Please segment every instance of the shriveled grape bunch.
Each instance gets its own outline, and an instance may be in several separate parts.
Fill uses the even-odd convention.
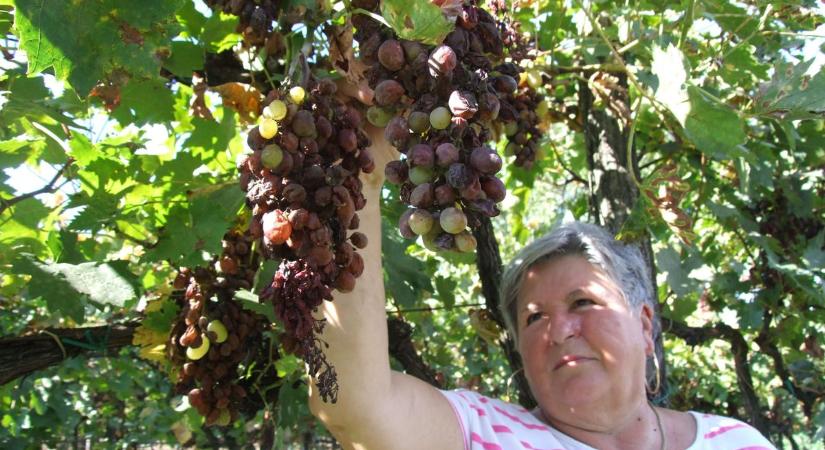
[[[456,16],[456,27],[445,39],[442,45],[428,46],[415,42],[398,39],[393,32],[366,15],[355,15],[353,19],[363,61],[369,65],[367,77],[374,94],[374,105],[367,111],[367,118],[374,125],[385,128],[385,138],[403,154],[401,159],[388,164],[385,171],[387,180],[400,186],[400,200],[411,207],[401,217],[399,227],[403,236],[411,238],[421,235],[425,245],[434,250],[473,252],[477,243],[468,229],[474,215],[494,216],[500,213],[496,205],[506,197],[505,185],[496,175],[502,166],[502,159],[495,150],[486,145],[499,129],[513,137],[510,149],[516,156],[516,164],[529,166],[533,161],[538,133],[535,127],[532,99],[518,91],[521,68],[514,64],[503,62],[504,52],[500,23],[485,10],[469,3],[447,11]],[[358,6],[377,11],[375,2],[363,1]]]
[[[279,15],[280,6],[280,2],[276,0],[206,0],[207,5],[214,10],[222,11],[226,13],[238,16],[239,22],[237,31],[242,34],[248,43],[258,43],[262,42],[273,28],[274,22]]]
[[[251,368],[262,366],[261,355],[266,356],[261,333],[266,325],[266,318],[244,309],[233,297],[236,290],[250,288],[256,272],[258,259],[252,250],[253,239],[247,234],[231,231],[224,236],[222,256],[217,258],[213,267],[181,268],[174,282],[175,298],[182,306],[177,321],[173,327],[167,347],[168,357],[177,368],[176,392],[188,395],[190,404],[205,418],[208,425],[225,426],[236,419],[241,411],[247,409],[247,396],[250,382],[242,381],[240,374]],[[250,401],[255,404],[263,402],[259,399]]]
[[[297,86],[285,91],[272,90],[268,96],[258,126],[248,131],[247,142],[252,152],[240,161],[241,185],[253,215],[249,228],[252,235],[261,240],[264,257],[280,261],[272,282],[260,295],[261,299],[272,303],[277,317],[285,328],[283,344],[306,360],[324,401],[336,401],[338,388],[334,368],[328,364],[321,349],[322,343],[316,336],[325,324],[311,315],[324,300],[332,300],[332,289],[347,293],[354,288],[356,278],[363,272],[364,262],[355,249],[366,247],[367,237],[359,232],[351,232],[359,227],[358,211],[365,205],[359,173],[374,170],[374,161],[368,149],[370,141],[362,129],[363,119],[358,109],[337,99],[335,83],[329,80],[308,81],[307,89]]]

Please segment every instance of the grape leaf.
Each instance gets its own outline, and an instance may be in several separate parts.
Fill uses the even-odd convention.
[[[46,301],[47,308],[53,313],[59,313],[79,323],[83,323],[85,304],[85,296],[80,294],[65,278],[62,274],[50,272],[45,266],[30,255],[20,255],[13,263],[11,271],[16,274],[32,276],[24,293],[25,297],[32,299],[39,297]]]
[[[121,102],[112,115],[124,126],[129,124],[142,125],[149,123],[171,122],[174,118],[174,98],[172,93],[161,81],[132,79],[124,87],[121,92]]]
[[[199,241],[199,247],[208,252],[218,254],[221,250],[221,242],[224,234],[236,219],[245,197],[243,192],[238,187],[236,181],[231,181],[210,186],[208,190],[194,191],[191,198],[192,231]]]
[[[182,0],[149,0],[142,2],[140,8],[129,8],[116,0],[83,0],[71,2],[47,2],[43,0],[16,0],[15,25],[20,41],[20,47],[27,53],[29,74],[39,73],[52,67],[58,79],[69,81],[80,96],[86,96],[98,81],[105,79],[115,71],[121,71],[133,76],[152,77],[157,75],[158,63],[154,56],[158,46],[168,37],[166,24],[171,20]]]
[[[807,74],[808,70],[814,62],[814,58],[796,65],[779,63],[775,68],[774,75],[770,81],[761,85],[753,100],[754,114],[762,116],[771,117],[786,121],[805,119],[825,118],[825,73],[821,70],[813,75]]]
[[[136,279],[126,268],[127,261],[111,261],[106,263],[88,262],[78,264],[56,263],[38,263],[40,269],[56,277],[62,276],[77,294],[87,296],[88,300],[100,304],[108,304],[120,307],[130,300],[137,298]]]
[[[381,5],[381,12],[384,18],[394,31],[403,39],[413,40],[433,45],[439,45],[455,26],[444,17],[440,8],[427,0],[382,0]]]
[[[202,46],[189,42],[176,41],[171,43],[171,55],[164,62],[164,66],[173,73],[178,76],[184,78],[191,78],[193,71],[202,69],[204,66],[204,55],[205,51]]]
[[[425,291],[432,292],[433,288],[424,265],[421,261],[406,254],[406,246],[392,226],[384,220],[383,228],[394,231],[382,233],[382,250],[383,254],[385,283],[389,294],[401,307],[412,307]]]
[[[241,39],[240,35],[234,32],[238,25],[238,17],[220,12],[211,16],[204,24],[199,40],[204,44],[209,51],[219,53],[224,50],[232,48]]]
[[[688,93],[690,104],[690,110],[684,122],[685,133],[698,149],[712,157],[724,161],[736,156],[747,156],[747,152],[740,147],[747,139],[744,129],[744,122],[735,111],[708,98],[695,86],[688,86]]]

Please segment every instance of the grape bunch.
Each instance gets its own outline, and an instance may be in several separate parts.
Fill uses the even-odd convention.
[[[535,153],[529,120],[521,120],[522,110],[530,106],[528,99],[517,92],[520,67],[503,63],[505,52],[498,22],[489,13],[471,4],[466,4],[457,12],[456,27],[439,46],[426,46],[421,43],[397,39],[393,32],[365,15],[353,16],[362,61],[369,65],[368,80],[374,92],[374,104],[367,112],[367,119],[376,126],[384,127],[386,139],[400,151],[402,158],[387,165],[385,172],[387,181],[400,185],[400,199],[411,207],[401,216],[399,227],[402,235],[409,238],[421,235],[425,245],[434,250],[472,252],[476,247],[475,239],[468,229],[478,215],[492,217],[499,213],[497,205],[506,195],[504,184],[496,175],[502,166],[502,157],[486,144],[503,124],[521,144],[510,147],[517,155],[517,164],[527,164]]]
[[[248,289],[255,275],[253,264],[257,266],[257,259],[251,248],[252,240],[251,235],[230,231],[224,237],[222,255],[216,259],[214,267],[181,268],[173,284],[177,299],[182,306],[178,319],[173,327],[167,347],[168,357],[177,368],[176,392],[188,395],[190,403],[205,418],[208,425],[226,426],[236,419],[247,402],[247,389],[239,376],[246,369],[260,365],[260,354],[266,354],[262,349],[262,332],[266,325],[266,318],[243,309],[233,296],[237,289]]]
[[[504,151],[505,156],[515,156],[514,165],[530,170],[535,161],[541,134],[539,126],[542,117],[548,113],[548,102],[537,92],[537,87],[541,85],[541,75],[534,71],[524,71],[519,67],[512,64],[499,65],[499,70],[519,81],[517,90],[506,95],[506,101],[501,103],[507,106],[501,110],[500,115],[501,121],[498,131],[509,139]]]
[[[272,31],[274,21],[278,18],[280,11],[280,3],[276,0],[206,0],[207,5],[214,10],[238,16],[239,20],[237,31],[244,36],[244,42],[257,45],[263,43],[267,36]]]
[[[286,91],[273,90],[268,95],[258,125],[248,132],[247,143],[252,152],[239,161],[240,183],[253,214],[248,231],[260,241],[264,257],[280,261],[272,282],[260,295],[261,299],[272,303],[277,317],[286,329],[281,343],[305,359],[325,401],[336,401],[338,388],[334,368],[327,363],[316,335],[323,329],[323,323],[311,315],[324,300],[332,300],[332,289],[349,293],[364,269],[364,261],[356,251],[368,245],[364,233],[351,232],[359,227],[358,211],[365,205],[359,173],[374,171],[375,164],[368,149],[371,142],[363,130],[363,117],[357,108],[336,98],[337,86],[331,80],[309,81],[306,89],[297,85]]]

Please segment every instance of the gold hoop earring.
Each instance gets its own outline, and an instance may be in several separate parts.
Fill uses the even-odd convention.
[[[661,378],[659,361],[657,356],[655,352],[652,356],[655,375],[654,377],[655,381],[655,389],[650,387],[648,378],[645,381],[645,386],[648,394],[654,396],[658,394],[661,388]]]
[[[511,387],[513,383],[512,383],[514,378],[520,373],[518,372],[523,372],[523,367],[522,367],[517,370],[511,374],[507,381],[506,388],[506,393],[508,397],[508,398],[512,399]]]

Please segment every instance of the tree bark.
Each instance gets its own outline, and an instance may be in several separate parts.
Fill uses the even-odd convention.
[[[138,323],[126,323],[117,325],[67,329],[48,329],[35,334],[18,337],[0,339],[0,386],[14,379],[59,363],[66,359],[83,354],[95,353],[101,356],[114,353],[126,346],[132,345],[132,336]]]
[[[20,377],[59,364],[67,358],[84,355],[104,356],[115,353],[123,347],[131,346],[134,333],[140,323],[133,322],[115,325],[79,328],[49,329],[30,335],[0,339],[0,386]],[[401,363],[406,372],[440,388],[433,372],[416,351],[411,341],[411,330],[409,324],[399,319],[388,318],[390,354]]]

